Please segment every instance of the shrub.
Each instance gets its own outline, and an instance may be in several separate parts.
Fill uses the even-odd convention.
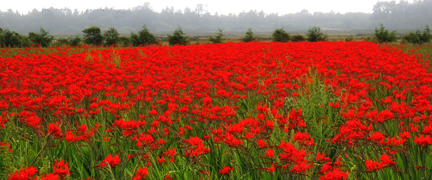
[[[219,29],[219,33],[217,33],[217,36],[213,37],[214,36],[209,36],[209,41],[211,41],[213,43],[222,43],[222,40],[223,34],[221,29]]]
[[[44,30],[45,29],[40,28],[40,32],[39,34],[31,32],[29,34],[29,39],[35,44],[37,44],[43,47],[48,47],[50,43],[54,40],[54,37],[50,35],[47,35],[50,33]]]
[[[21,38],[20,34],[17,33],[13,31],[8,30],[10,29],[4,29],[6,30],[2,30],[1,36],[2,35],[0,43],[0,46],[5,47],[17,47],[21,45]]]
[[[119,45],[123,46],[125,46],[123,47],[128,46],[132,44],[131,40],[132,39],[124,36],[120,36],[122,37],[119,37]]]
[[[144,25],[142,30],[141,30],[137,33],[139,34],[131,33],[130,42],[134,45],[132,46],[147,45],[159,43],[158,42],[156,38],[153,34],[151,34],[147,27]],[[125,42],[124,40],[123,42]]]
[[[381,43],[388,42],[393,42],[397,41],[396,32],[397,31],[394,31],[390,33],[389,32],[388,30],[385,30],[385,28],[382,23],[379,30],[378,28],[375,28],[375,34],[374,36],[377,42]]]
[[[174,31],[172,36],[168,34],[168,39],[169,45],[177,45],[175,44],[182,45],[187,45],[189,43],[189,39],[183,35],[185,34],[184,33],[180,27]]]
[[[69,40],[66,38],[58,38],[57,41],[60,45],[68,45],[69,44]]]
[[[295,34],[297,35],[293,35],[291,38],[291,41],[294,42],[301,42],[307,40],[304,38],[305,37],[299,34]]]
[[[313,28],[309,29],[307,35],[307,39],[309,42],[326,41],[327,39],[327,35],[321,32],[321,31],[320,27],[318,27],[314,26]]]
[[[117,30],[114,28],[112,27],[110,28],[106,31],[104,32],[103,36],[105,40],[105,44],[107,45],[111,45],[116,44],[119,42],[119,34]]]
[[[346,42],[353,41],[353,36],[351,34],[349,37],[348,35],[345,39]]]
[[[80,44],[81,40],[81,38],[79,38],[78,34],[75,38],[71,39],[71,41],[69,43],[70,46],[78,46]]]
[[[421,44],[430,42],[431,36],[429,26],[428,27],[427,25],[422,34],[419,29],[418,31],[417,29],[416,33],[411,32],[407,35],[403,37],[403,41],[406,42],[408,42],[414,44]]]
[[[31,47],[31,41],[28,36],[22,35],[20,35],[20,46],[23,47]]]
[[[87,28],[82,31],[84,34],[84,43],[94,45],[101,45],[103,41],[103,36],[102,36],[100,28],[96,26],[94,26]]]
[[[290,41],[290,34],[286,32],[285,32],[283,28],[279,29],[277,29],[273,32],[272,36],[272,40],[275,42],[286,42]]]
[[[253,33],[254,34],[251,29],[250,27],[246,33],[245,37],[243,38],[242,39],[243,42],[246,42],[257,41],[257,39],[258,38],[254,37]]]

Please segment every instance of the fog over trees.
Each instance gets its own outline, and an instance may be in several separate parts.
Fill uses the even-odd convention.
[[[323,30],[372,30],[377,27],[382,23],[387,29],[402,30],[411,30],[422,29],[427,25],[432,25],[432,0],[418,0],[411,3],[405,1],[377,2],[373,8],[373,13],[361,13],[355,12],[342,14],[333,12],[324,13],[320,12],[310,13],[306,9],[296,13],[286,14],[267,13],[267,12],[252,10],[235,14],[222,15],[222,14],[211,14],[204,9],[201,3],[194,8],[176,9],[173,7],[168,7],[159,12],[155,12],[148,3],[126,10],[117,10],[110,8],[104,8],[82,11],[74,10],[66,8],[62,9],[50,8],[39,11],[35,9],[27,14],[10,10],[0,12],[0,28],[5,29],[9,29],[19,33],[37,32],[41,27],[53,34],[81,34],[83,29],[93,26],[97,26],[104,30],[113,27],[117,29],[119,33],[127,34],[138,31],[145,25],[151,32],[156,34],[169,33],[180,27],[187,33],[196,33],[217,32],[219,28],[226,32],[244,32],[250,28],[256,31],[273,31],[278,28],[283,28],[287,31],[305,31],[314,26],[319,26]]]

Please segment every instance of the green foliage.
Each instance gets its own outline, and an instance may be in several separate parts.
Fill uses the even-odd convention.
[[[144,25],[142,30],[141,30],[137,33],[139,34],[131,33],[130,41],[126,43],[128,44],[132,43],[134,47],[135,46],[144,45],[149,45],[158,43],[158,42],[155,36],[149,32],[148,28]],[[123,37],[123,42],[127,42],[125,40]]]
[[[81,38],[79,38],[78,34],[75,38],[71,39],[71,41],[69,43],[70,46],[78,46],[80,44],[81,40]]]
[[[31,32],[29,34],[29,39],[33,42],[31,43],[37,44],[43,47],[48,47],[50,43],[54,40],[54,37],[50,35],[47,35],[50,33],[44,30],[45,29],[40,28],[40,32],[39,34]]]
[[[31,41],[29,37],[24,35],[20,35],[21,43],[20,41],[21,47],[31,47]]]
[[[349,37],[348,35],[345,39],[346,42],[353,41],[353,36],[351,34]]]
[[[120,36],[122,37],[119,37],[119,45],[124,47],[127,46],[131,45],[132,44],[131,40],[132,39],[124,36]]]
[[[69,40],[66,38],[58,38],[57,40],[58,44],[63,45],[68,45],[69,44]]]
[[[84,34],[84,43],[94,45],[102,45],[103,40],[103,36],[102,36],[100,28],[96,26],[94,26],[87,28],[82,31]]]
[[[428,25],[427,25],[422,34],[419,29],[418,31],[417,29],[416,33],[411,32],[407,35],[403,37],[403,41],[406,42],[408,42],[412,44],[418,44],[429,43],[432,36],[430,33],[430,29]]]
[[[0,46],[5,47],[19,47],[21,44],[21,36],[17,33],[13,31],[8,30],[10,29],[4,29],[6,30],[2,30],[2,32],[0,36]]]
[[[305,37],[299,34],[295,34],[297,35],[293,35],[291,38],[291,41],[294,42],[301,42],[307,40],[304,38]]]
[[[318,27],[314,26],[314,27],[308,30],[307,35],[307,39],[309,42],[326,41],[327,39],[327,35],[321,32],[321,31],[320,27]]]
[[[184,36],[184,33],[180,27],[174,31],[173,35],[169,35],[168,33],[168,39],[169,45],[177,45],[175,44],[181,45],[185,45],[189,43],[189,39],[188,38]]]
[[[281,29],[277,29],[273,32],[272,36],[272,40],[275,42],[286,42],[290,41],[291,38],[289,33],[285,32],[285,31],[282,27]]]
[[[105,44],[107,45],[111,45],[116,44],[119,42],[119,34],[117,30],[114,28],[112,27],[110,28],[106,31],[104,32],[103,36],[105,40]]]
[[[374,36],[377,42],[381,43],[388,42],[395,42],[397,39],[396,35],[396,31],[394,31],[390,33],[389,32],[388,30],[385,30],[385,28],[382,23],[379,30],[378,28],[375,28],[375,34]]]
[[[16,171],[14,156],[13,151],[12,152],[7,149],[8,148],[2,148],[5,146],[0,146],[0,178],[3,179],[7,179],[9,175],[15,171]],[[5,138],[3,139],[5,144],[10,144],[12,147],[12,142],[13,136],[15,132],[15,126],[13,122],[12,121],[8,121],[5,125],[5,127],[4,131],[0,131],[0,136]]]
[[[254,34],[251,29],[250,27],[246,33],[245,37],[243,39],[242,37],[242,42],[246,42],[257,41],[257,39],[258,38],[254,37],[253,33]]]
[[[213,43],[222,43],[222,40],[223,34],[221,29],[219,29],[219,33],[217,33],[217,36],[213,37],[214,36],[209,36],[209,41],[211,41]]]

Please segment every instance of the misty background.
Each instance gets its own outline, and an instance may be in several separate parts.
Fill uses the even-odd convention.
[[[159,12],[154,11],[149,3],[126,10],[121,10],[110,8],[89,9],[81,12],[76,9],[60,8],[47,8],[40,10],[35,9],[26,14],[9,9],[0,13],[0,28],[7,29],[24,34],[31,32],[39,32],[40,27],[53,34],[82,34],[82,30],[91,26],[97,26],[104,30],[114,26],[120,34],[128,34],[139,31],[145,24],[150,31],[156,35],[171,33],[180,26],[185,33],[192,34],[196,33],[205,34],[211,34],[221,29],[225,32],[246,32],[250,27],[255,32],[270,32],[278,28],[283,28],[287,31],[294,32],[301,32],[318,25],[324,31],[372,31],[382,23],[388,30],[408,30],[424,29],[426,25],[432,25],[432,0],[419,0],[411,2],[401,0],[400,2],[391,1],[377,2],[372,8],[374,13],[348,12],[343,14],[332,12],[317,12],[311,13],[306,9],[296,13],[281,14],[252,10],[239,13],[219,14],[211,14],[203,4],[197,4],[194,8],[176,9],[172,7],[168,7]]]

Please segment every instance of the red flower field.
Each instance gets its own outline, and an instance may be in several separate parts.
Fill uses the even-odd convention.
[[[366,42],[266,43],[253,42],[176,46],[160,46],[113,48],[67,47],[49,49],[35,48],[0,50],[0,179],[230,179],[431,179],[432,159],[431,150],[432,138],[432,75],[429,63],[418,56],[404,53],[399,49]],[[6,57],[10,53],[18,54]]]

